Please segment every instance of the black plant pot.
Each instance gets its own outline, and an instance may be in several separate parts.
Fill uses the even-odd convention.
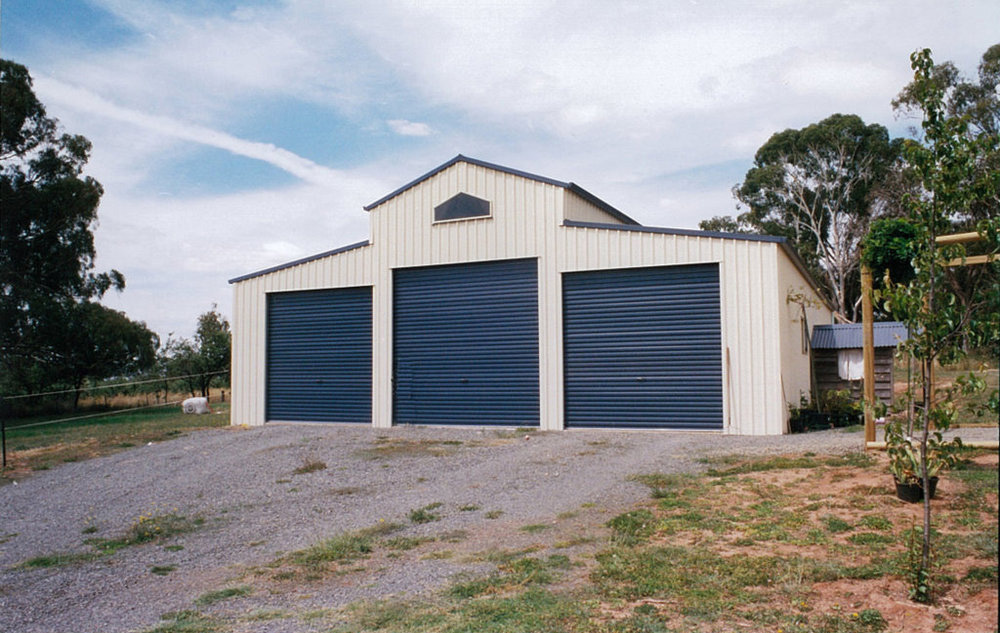
[[[921,502],[924,498],[922,482],[912,483],[902,483],[895,479],[896,491],[897,497],[902,500],[911,503]],[[938,477],[930,477],[928,482],[929,486],[929,498],[934,499]]]

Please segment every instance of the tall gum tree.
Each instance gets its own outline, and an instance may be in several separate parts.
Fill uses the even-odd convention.
[[[57,121],[49,116],[34,93],[29,72],[24,66],[5,59],[0,62],[0,234],[0,393],[30,393],[66,381],[67,359],[80,357],[88,352],[80,349],[94,341],[86,329],[99,321],[92,317],[101,311],[79,307],[104,295],[109,289],[123,289],[126,281],[119,271],[94,272],[95,247],[92,230],[103,189],[95,179],[83,173],[92,145],[82,136],[62,133]],[[143,327],[141,353],[132,348],[132,358],[145,359],[154,335]],[[104,369],[91,369],[91,377],[100,377]],[[108,366],[120,369],[128,365],[115,362]],[[77,374],[69,382],[80,382]]]
[[[739,225],[752,228],[755,232],[788,237],[831,297],[838,313],[846,320],[857,320],[859,305],[858,283],[860,246],[871,218],[870,194],[898,158],[901,142],[890,140],[886,127],[876,124],[867,125],[856,115],[836,114],[802,129],[789,129],[773,135],[756,153],[753,167],[733,190],[734,196],[748,209],[738,217]]]

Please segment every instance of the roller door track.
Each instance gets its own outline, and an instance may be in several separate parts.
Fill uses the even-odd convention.
[[[394,421],[403,424],[431,424],[531,426],[539,425],[539,382],[537,268],[535,260],[514,260],[394,270]]]
[[[352,422],[371,423],[372,335],[372,292],[369,287],[268,294],[267,383],[266,403],[267,419],[271,421]]]
[[[564,274],[564,308],[565,417],[567,427],[619,427],[717,430],[723,429],[722,364],[718,265],[717,264],[611,270]]]

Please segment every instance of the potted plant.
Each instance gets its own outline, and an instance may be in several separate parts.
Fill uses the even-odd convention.
[[[894,421],[886,425],[886,442],[890,473],[894,476],[897,497],[905,501],[913,503],[923,500],[924,496],[923,475],[921,471],[921,443],[904,434],[901,421]],[[927,457],[926,461],[928,490],[926,495],[933,500],[940,472],[944,469],[953,466],[958,460],[955,449],[961,447],[961,440],[957,438],[952,442],[944,442],[940,431],[935,431],[928,439],[926,449]]]

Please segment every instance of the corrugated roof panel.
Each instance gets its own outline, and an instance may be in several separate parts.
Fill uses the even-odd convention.
[[[814,325],[811,344],[814,349],[858,349],[863,347],[863,338],[862,323],[849,324]],[[908,339],[908,331],[905,325],[899,322],[883,322],[873,324],[874,344],[875,348],[894,347],[900,342]]]

